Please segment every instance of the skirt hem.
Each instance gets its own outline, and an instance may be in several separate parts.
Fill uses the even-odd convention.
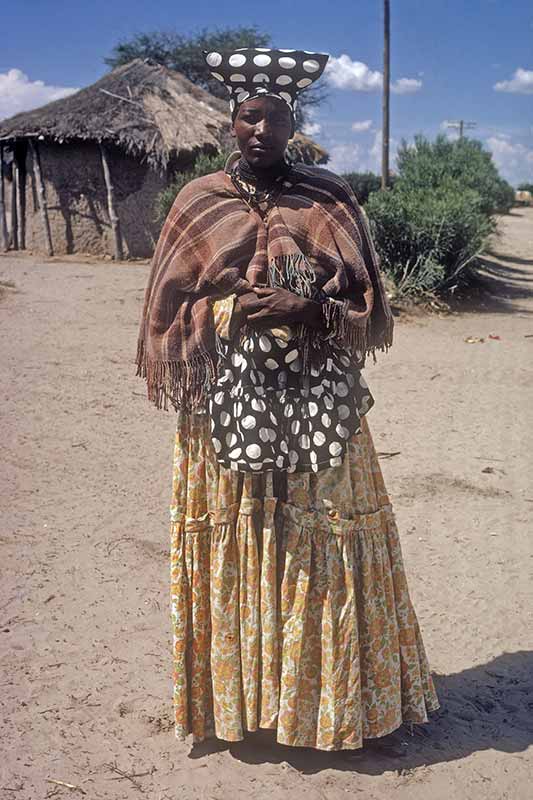
[[[314,749],[324,752],[338,752],[363,749],[367,741],[384,738],[398,730],[403,724],[424,725],[430,722],[429,715],[439,710],[440,704],[429,706],[424,720],[404,718],[385,728],[381,731],[372,735],[365,735],[355,743],[345,741],[332,745],[320,744],[314,741],[297,742],[287,736],[276,737],[276,744],[289,747]],[[242,735],[238,738],[229,738],[218,736],[213,732],[208,734],[201,738],[195,736],[190,732],[185,734],[175,729],[175,738],[184,743],[189,736],[193,736],[193,746],[198,745],[206,741],[215,740],[232,744],[246,740],[247,735],[264,731],[277,731],[277,725],[269,726],[261,725],[251,729],[244,729]]]

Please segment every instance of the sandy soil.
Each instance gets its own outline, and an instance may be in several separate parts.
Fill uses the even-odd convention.
[[[10,256],[0,257],[0,281],[13,283],[0,302],[3,448],[0,617],[2,649],[0,799],[33,800],[55,797],[239,800],[295,798],[326,800],[352,795],[370,798],[526,800],[532,797],[533,755],[533,571],[531,452],[533,448],[533,209],[521,209],[502,219],[502,234],[486,263],[484,303],[461,313],[398,321],[395,348],[366,372],[377,401],[369,419],[381,454],[383,467],[399,520],[411,590],[442,701],[443,710],[429,726],[395,736],[400,756],[366,751],[350,756],[281,748],[261,733],[238,745],[196,749],[176,741],[172,733],[167,511],[174,416],[150,408],[141,383],[133,375],[132,361],[147,265],[52,261]]]

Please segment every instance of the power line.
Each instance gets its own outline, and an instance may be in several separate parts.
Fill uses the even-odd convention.
[[[477,125],[477,122],[467,121],[460,119],[462,120],[455,120],[446,122],[446,126],[449,128],[459,129],[459,139],[463,139],[464,135],[464,130],[474,129]]]

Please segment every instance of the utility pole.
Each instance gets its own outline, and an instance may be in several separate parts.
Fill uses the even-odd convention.
[[[386,190],[389,184],[389,151],[390,129],[390,0],[384,0],[384,36],[383,59],[383,86],[382,109],[382,171],[381,186],[382,190]]]
[[[466,121],[461,119],[461,120],[448,121],[446,124],[447,127],[457,129],[459,130],[459,138],[461,141],[464,137],[464,129],[472,129],[476,127],[477,123],[469,121]]]

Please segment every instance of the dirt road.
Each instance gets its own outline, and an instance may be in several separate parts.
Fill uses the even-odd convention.
[[[397,737],[404,758],[366,753],[349,756],[279,748],[263,733],[230,748],[195,750],[174,740],[172,731],[167,509],[174,416],[150,408],[131,366],[147,265],[61,262],[10,256],[0,256],[0,282],[13,282],[0,299],[2,424],[0,637],[2,661],[0,799],[37,800],[49,797],[170,800],[334,799],[354,795],[377,800],[530,799],[533,768],[533,550],[531,527],[533,512],[533,209],[521,209],[502,219],[502,235],[486,265],[485,280],[492,293],[483,307],[456,314],[398,321],[395,348],[365,372],[377,402],[369,417],[379,451],[384,471],[398,516],[411,591],[442,701],[443,711],[429,726]]]

